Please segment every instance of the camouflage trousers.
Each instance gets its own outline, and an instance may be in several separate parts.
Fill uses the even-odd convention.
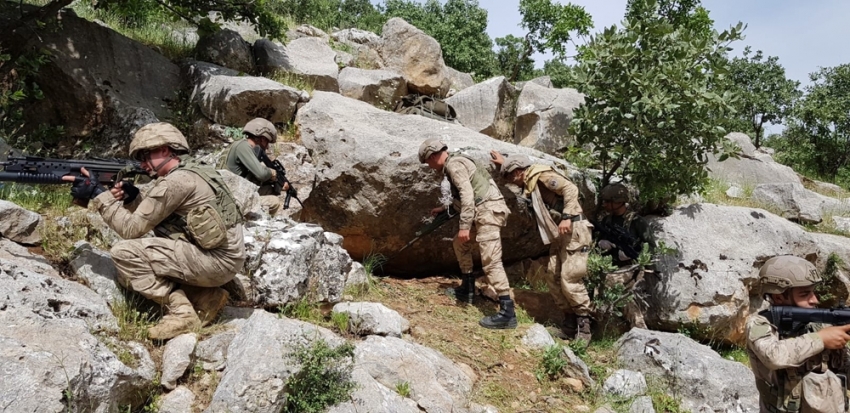
[[[273,195],[273,187],[269,185],[264,185],[259,188],[258,192],[260,196],[260,204],[263,209],[268,211],[271,216],[275,216],[280,209],[282,205],[281,198],[277,195]]]
[[[470,232],[470,241],[462,243],[455,237],[452,245],[462,273],[469,274],[473,272],[473,250],[476,244],[478,245],[483,269],[487,283],[491,285],[499,296],[510,295],[510,287],[506,273],[503,266],[502,259],[501,228],[506,224],[507,212],[501,211],[494,211],[487,208],[488,201],[476,208],[475,224]]]
[[[242,266],[244,259],[231,259],[213,250],[204,250],[189,242],[158,237],[118,241],[110,251],[118,271],[118,281],[122,286],[158,303],[162,304],[178,283],[201,287],[219,287],[232,280],[235,274]]]
[[[545,278],[551,294],[557,306],[565,312],[582,316],[588,316],[591,312],[589,295],[583,281],[587,274],[587,263],[589,247],[592,241],[590,230],[586,221],[578,221],[573,223],[573,229],[570,234],[560,237],[550,244],[550,253],[548,270]]]

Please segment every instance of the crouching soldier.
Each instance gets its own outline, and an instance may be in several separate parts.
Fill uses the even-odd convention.
[[[245,259],[244,239],[242,232],[242,214],[229,189],[216,171],[191,160],[186,139],[178,129],[167,123],[153,123],[138,129],[130,145],[130,156],[141,162],[141,166],[156,180],[145,195],[129,182],[120,182],[108,190],[99,185],[97,179],[77,179],[71,191],[75,200],[86,202],[90,200],[105,222],[124,239],[110,250],[118,272],[118,281],[125,287],[163,306],[165,314],[160,322],[148,330],[152,339],[166,340],[213,322],[228,300],[228,294],[221,286],[233,279],[236,272],[240,271]],[[152,229],[156,237],[142,238]]]
[[[507,160],[498,152],[491,150],[492,162],[501,166],[501,172],[507,180],[521,187],[523,191],[522,196],[529,198],[542,240],[546,244],[550,245],[550,256],[546,278],[549,290],[556,304],[565,314],[565,320],[561,330],[570,338],[582,339],[587,343],[591,340],[591,309],[589,296],[583,281],[587,273],[587,254],[592,241],[589,222],[585,218],[578,200],[578,189],[571,181],[551,167],[532,163],[530,159],[522,155],[512,156]]]
[[[246,179],[259,186],[260,203],[272,216],[276,215],[282,205],[278,194],[274,194],[273,185],[277,179],[277,170],[268,167],[260,161],[271,142],[275,144],[277,137],[276,127],[269,121],[262,118],[255,118],[247,123],[243,128],[244,139],[238,141],[230,146],[224,160],[222,167]],[[281,190],[285,192],[289,188],[286,182]]]
[[[500,310],[496,315],[484,317],[479,323],[483,327],[493,329],[517,328],[514,302],[511,298],[511,290],[502,262],[501,228],[505,226],[510,212],[499,189],[486,170],[464,155],[449,154],[445,144],[436,137],[423,142],[419,149],[419,160],[435,170],[442,172],[449,181],[454,204],[460,215],[459,231],[454,239],[453,246],[462,274],[462,285],[454,291],[456,296],[468,302],[472,301],[475,288],[472,251],[474,246],[471,239],[479,246],[483,269],[489,284],[493,286],[499,296]],[[445,210],[445,205],[431,210],[431,215],[436,215]]]
[[[846,380],[848,357],[846,345],[850,339],[850,325],[825,327],[821,325],[796,323],[791,331],[778,331],[779,320],[772,320],[770,310],[748,316],[746,326],[747,340],[746,347],[759,394],[760,412],[846,412]],[[821,278],[814,265],[802,258],[790,256],[779,256],[768,259],[760,269],[758,282],[762,293],[771,306],[790,306],[810,309],[816,307],[819,302],[814,290],[815,284],[821,282]]]

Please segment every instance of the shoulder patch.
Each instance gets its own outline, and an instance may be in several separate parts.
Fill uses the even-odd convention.
[[[168,189],[168,185],[164,182],[160,181],[148,192],[147,196],[157,198],[164,196]]]
[[[768,336],[772,334],[772,327],[766,319],[757,319],[752,320],[748,326],[748,340],[752,342],[764,337]]]

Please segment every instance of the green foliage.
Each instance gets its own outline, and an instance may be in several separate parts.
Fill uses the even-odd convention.
[[[836,283],[841,284],[837,277],[838,272],[844,265],[844,261],[835,253],[833,252],[828,255],[827,261],[821,275],[822,281],[815,285],[815,293],[821,303],[827,303],[833,301],[837,298],[833,291],[837,287]]]
[[[311,81],[300,75],[294,73],[282,71],[277,71],[267,76],[267,77],[279,83],[292,87],[296,89],[303,90],[311,94],[315,91],[315,81]]]
[[[628,1],[625,19],[642,19],[656,14],[666,20],[675,27],[682,27],[696,34],[706,38],[710,38],[712,34],[714,22],[709,16],[708,10],[701,6],[701,0],[658,0],[654,1],[632,0]]]
[[[735,93],[737,98],[734,104],[738,115],[729,118],[725,124],[727,130],[751,133],[756,147],[760,147],[762,143],[765,123],[776,125],[782,124],[784,119],[790,114],[794,103],[800,97],[799,82],[786,78],[784,69],[778,62],[778,58],[774,56],[765,58],[760,50],[751,56],[751,50],[748,45],[744,50],[743,57],[737,57],[731,60],[729,76],[721,87]]]
[[[386,20],[379,9],[374,6],[369,0],[284,0],[271,3],[273,11],[281,15],[289,15],[296,24],[309,24],[327,31],[333,28],[357,28],[379,33]]]
[[[69,191],[69,187],[64,185],[32,185],[13,183],[0,183],[0,199],[12,202],[25,209],[41,213],[47,212],[49,210],[62,212],[71,206],[71,197]]]
[[[279,307],[279,313],[284,316],[310,322],[321,323],[324,319],[318,306],[310,301],[307,297],[303,297],[295,302],[288,303]]]
[[[347,342],[332,349],[324,340],[317,340],[312,344],[296,351],[293,356],[301,366],[301,370],[289,378],[286,387],[288,391],[287,403],[282,412],[289,413],[318,413],[326,411],[327,407],[349,399],[356,385],[351,379],[353,364],[354,345]]]
[[[563,370],[567,365],[567,361],[563,356],[563,349],[560,345],[556,344],[551,346],[546,347],[541,357],[538,367],[535,371],[535,376],[539,382],[545,379],[553,380],[558,378]]]
[[[111,310],[116,318],[119,329],[118,336],[122,341],[143,341],[148,339],[148,329],[156,323],[158,312],[151,304],[152,303],[136,293],[125,290],[123,296],[115,300],[111,306]]]
[[[745,348],[737,346],[730,346],[718,349],[718,352],[723,358],[741,363],[749,367],[749,357],[747,352]]]
[[[565,59],[566,57],[568,43],[574,40],[575,35],[588,35],[589,29],[593,27],[592,18],[582,7],[569,3],[563,4],[549,0],[520,0],[519,9],[522,18],[520,26],[528,31],[526,37],[530,50],[538,52],[550,51],[560,59]]]
[[[782,138],[776,139],[777,159],[804,173],[810,173],[822,180],[835,181],[841,178],[850,178],[847,166],[850,161],[850,63],[834,67],[824,68],[810,75],[811,84],[805,88],[805,96],[799,100]]]
[[[400,17],[434,38],[441,46],[445,63],[449,66],[462,72],[470,72],[477,79],[488,78],[495,72],[496,64],[493,42],[487,33],[487,11],[480,7],[477,0],[448,0],[443,4],[437,0],[428,0],[423,3],[413,0],[386,0],[384,7],[385,18]]]
[[[505,37],[496,38],[495,41],[498,48],[496,54],[496,59],[499,73],[509,77],[517,70],[516,80],[523,81],[531,79],[536,76],[534,65],[534,61],[529,54],[526,53],[526,45],[524,40],[509,34]]]
[[[715,93],[708,87],[726,72],[728,64],[725,55],[731,42],[740,39],[741,25],[709,38],[684,26],[677,27],[658,14],[626,19],[621,29],[612,27],[593,37],[581,50],[574,77],[578,90],[586,95],[585,102],[576,112],[570,126],[580,145],[591,145],[603,172],[602,186],[609,184],[614,175],[629,176],[642,195],[644,202],[665,205],[681,194],[690,194],[700,189],[707,181],[706,154],[717,152],[725,130],[716,123],[731,112],[732,95]]]
[[[403,397],[409,397],[411,392],[410,386],[410,382],[405,381],[397,384],[395,389],[398,394]]]
[[[339,332],[344,333],[349,331],[349,324],[350,318],[347,313],[337,312],[332,312],[331,315],[331,323]]]
[[[550,76],[553,86],[557,88],[574,88],[572,72],[573,72],[573,66],[568,65],[562,61],[555,59],[544,62],[543,74]]]

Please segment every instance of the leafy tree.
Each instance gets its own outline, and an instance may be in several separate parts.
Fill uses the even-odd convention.
[[[850,64],[844,64],[839,66],[821,69],[810,76],[812,84],[805,88],[806,95],[799,101],[783,137],[787,141],[780,153],[779,159],[803,170],[813,172],[822,178],[833,180],[841,173],[846,173],[850,156]]]
[[[381,12],[368,0],[284,0],[274,3],[274,11],[281,15],[288,15],[298,24],[310,24],[324,30],[329,30],[333,28],[358,28],[379,33],[383,24],[385,23],[385,19]]]
[[[726,125],[728,129],[752,132],[755,146],[760,148],[762,141],[765,123],[775,124],[781,124],[785,117],[789,115],[793,104],[801,94],[798,82],[786,78],[784,69],[778,62],[778,58],[773,56],[763,60],[763,53],[758,51],[750,57],[751,51],[749,46],[744,49],[743,56],[732,59],[727,84],[731,91],[736,94],[738,98],[734,105],[737,111],[737,116],[731,117]]]
[[[511,35],[504,37],[494,39],[498,48],[496,54],[496,58],[499,72],[508,77],[512,76],[514,71],[518,68],[517,75],[515,80],[528,80],[534,77],[535,72],[534,61],[526,52],[525,41],[521,38]]]
[[[622,29],[611,27],[596,35],[582,48],[574,74],[577,89],[586,95],[585,102],[575,113],[571,128],[581,146],[589,143],[603,171],[602,185],[609,184],[613,175],[628,176],[640,191],[644,201],[662,206],[680,194],[688,194],[701,189],[707,181],[706,154],[718,152],[725,130],[717,124],[732,111],[730,93],[718,94],[708,88],[712,81],[726,71],[728,44],[740,38],[741,24],[709,39],[686,25],[674,26],[664,15],[643,13],[636,17],[627,16]],[[653,0],[646,0],[648,8],[654,4]]]
[[[572,82],[573,76],[572,78],[573,66],[568,65],[562,61],[557,59],[545,61],[544,64],[543,73],[549,76],[554,87],[558,88],[575,87]]]
[[[683,27],[696,35],[701,35],[707,38],[711,37],[713,30],[714,21],[710,18],[708,10],[701,6],[701,0],[658,0],[654,3],[643,0],[629,0],[627,4],[626,19],[641,19],[655,15],[665,19],[676,28]]]
[[[495,54],[493,50],[493,42],[486,31],[487,23],[487,11],[480,7],[477,0],[449,0],[442,4],[437,0],[429,0],[422,4],[414,0],[387,0],[384,6],[385,18],[400,17],[434,38],[440,43],[446,65],[464,72],[471,72],[478,78],[486,78],[494,73],[496,66]]]
[[[558,59],[563,60],[567,58],[567,44],[573,40],[573,35],[587,35],[593,26],[592,19],[583,7],[571,4],[562,4],[548,0],[520,0],[519,10],[522,17],[520,26],[528,31],[524,39],[525,47],[523,55],[516,60],[516,64],[509,79],[513,81],[518,78],[521,68],[521,64],[535,52],[552,51]]]

